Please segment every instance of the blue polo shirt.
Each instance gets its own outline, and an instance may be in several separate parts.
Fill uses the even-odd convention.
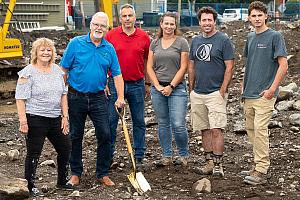
[[[64,68],[69,70],[68,77],[68,82],[71,87],[80,92],[86,93],[88,92],[95,93],[105,89],[107,81],[107,73],[109,69],[113,77],[121,74],[120,66],[118,60],[115,50],[112,45],[103,38],[101,43],[97,46],[91,41],[90,37],[90,33],[86,34],[88,35],[78,36],[72,39],[69,43],[65,51],[62,59],[60,65]]]

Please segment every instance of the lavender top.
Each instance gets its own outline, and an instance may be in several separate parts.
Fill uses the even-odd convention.
[[[41,116],[53,118],[57,117],[61,115],[61,98],[63,94],[67,94],[67,88],[65,84],[63,79],[64,73],[57,64],[53,64],[51,67],[51,73],[46,73],[42,72],[30,64],[18,72],[19,77],[27,78],[27,82],[17,84],[15,98],[18,99],[24,99],[25,101],[26,113]]]

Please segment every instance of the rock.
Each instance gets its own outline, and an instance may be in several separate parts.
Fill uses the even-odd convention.
[[[95,135],[95,128],[91,128],[90,131],[89,129],[85,135],[86,138],[89,138]]]
[[[0,152],[0,158],[6,158],[7,154],[3,152]]]
[[[296,92],[298,89],[298,87],[296,83],[293,82],[285,86],[281,87],[279,87],[279,90],[290,90],[294,92]]]
[[[282,128],[283,126],[281,122],[275,121],[270,121],[268,125],[269,130],[270,129],[275,128]]]
[[[41,191],[44,193],[48,193],[50,189],[48,185],[44,185],[41,187]]]
[[[5,175],[1,173],[0,174],[0,178],[1,176],[0,183],[0,199],[24,199],[29,197],[29,192],[27,186],[27,181],[24,179],[12,177],[8,177]]]
[[[296,125],[300,126],[300,114],[293,114],[289,116],[289,118],[290,124],[295,125]]]
[[[283,183],[284,182],[284,178],[279,178],[278,181],[278,183]]]
[[[67,196],[72,197],[80,197],[80,192],[77,190],[73,191],[70,195]]]
[[[285,111],[289,110],[293,107],[294,101],[282,101],[280,102],[275,106],[278,111]]]
[[[299,112],[300,108],[300,100],[297,100],[293,105],[293,109],[298,110]]]
[[[54,161],[52,160],[45,160],[47,161],[43,161],[40,165],[41,166],[49,166],[55,168],[56,168],[56,165]]]
[[[19,158],[19,154],[20,154],[18,150],[16,149],[8,151],[7,155],[9,160],[14,161],[14,160],[18,160]]]
[[[293,91],[291,90],[281,90],[280,89],[279,94],[276,100],[278,101],[289,100],[293,95]]]
[[[273,191],[266,191],[266,193],[272,195],[276,193]]]
[[[211,184],[209,180],[205,178],[204,178],[200,180],[199,180],[195,183],[193,184],[192,189],[192,194],[203,193],[211,193]]]
[[[297,127],[293,126],[289,128],[291,129],[290,130],[294,132],[299,132],[300,129]]]
[[[9,146],[13,146],[14,144],[14,142],[12,141],[8,141],[7,144]]]
[[[149,126],[157,125],[157,122],[155,116],[151,116],[153,117],[145,117],[145,121],[146,127],[151,127]]]
[[[236,122],[233,126],[233,131],[238,134],[247,134],[245,127],[245,122],[244,120],[242,121],[236,121]]]

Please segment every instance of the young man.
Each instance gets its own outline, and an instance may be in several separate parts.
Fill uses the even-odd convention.
[[[66,50],[60,63],[67,75],[69,87],[68,90],[68,98],[70,125],[70,132],[72,144],[72,148],[70,162],[72,175],[69,181],[70,185],[78,185],[83,171],[82,154],[82,143],[86,118],[88,114],[95,127],[97,142],[97,158],[96,169],[97,181],[107,186],[113,186],[114,184],[108,176],[111,159],[110,149],[111,147],[111,137],[109,127],[107,101],[104,92],[107,82],[107,71],[110,70],[117,89],[117,97],[115,103],[117,107],[122,107],[125,105],[124,96],[124,85],[116,53],[112,45],[103,38],[108,29],[108,18],[106,14],[102,12],[98,12],[92,18],[90,25],[91,32],[86,35],[73,38],[68,45]]]
[[[200,9],[198,14],[199,24],[202,31],[202,35],[194,38],[191,45],[190,52],[190,62],[188,71],[189,79],[189,88],[191,103],[191,111],[192,123],[194,131],[201,131],[202,133],[203,147],[205,152],[206,164],[198,170],[202,174],[212,174],[216,176],[224,176],[222,165],[222,157],[224,150],[224,137],[223,132],[227,122],[226,110],[227,96],[227,88],[233,75],[234,57],[234,48],[229,38],[224,34],[216,30],[216,25],[217,13],[212,7],[204,7]]]
[[[249,34],[247,40],[244,51],[244,55],[247,59],[243,87],[243,92],[242,97],[244,101],[244,113],[246,120],[246,129],[250,141],[253,146],[254,160],[254,167],[249,171],[244,171],[240,173],[245,176],[244,182],[254,185],[266,183],[265,175],[266,175],[270,164],[269,151],[268,124],[271,118],[274,105],[278,91],[278,87],[285,75],[288,68],[286,47],[285,46],[284,40],[281,34],[267,27],[267,7],[261,1],[256,1],[251,3],[248,10],[249,16],[249,20],[256,30]]]
[[[145,84],[148,92],[150,83],[144,81],[146,68],[145,65],[148,54],[150,42],[150,39],[146,32],[140,29],[135,27],[135,23],[136,19],[134,7],[128,3],[120,7],[120,20],[121,26],[112,30],[107,33],[106,38],[115,48],[121,68],[122,75],[124,80],[124,95],[128,102],[130,110],[132,122],[132,127],[135,155],[137,166],[141,167],[146,148],[145,141],[145,134],[146,128],[144,118],[144,112]],[[110,127],[112,138],[111,154],[114,154],[116,135],[116,131],[119,117],[114,107],[117,96],[113,78],[110,77],[108,82],[109,90],[109,113]]]

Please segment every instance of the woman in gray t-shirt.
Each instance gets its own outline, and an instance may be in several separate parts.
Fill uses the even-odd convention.
[[[186,72],[188,64],[188,55],[189,49],[188,42],[183,37],[178,36],[177,23],[177,19],[175,14],[168,12],[161,17],[160,26],[157,39],[153,40],[150,47],[147,66],[147,72],[153,85],[151,88],[151,97],[153,106],[158,122],[158,132],[160,144],[162,148],[162,159],[156,162],[156,164],[164,166],[172,163],[172,132],[174,135],[179,155],[179,159],[175,161],[175,164],[187,165],[188,149],[188,135],[186,125],[187,101],[188,101],[184,76]]]
[[[54,42],[46,38],[40,38],[33,43],[31,53],[31,63],[18,73],[19,77],[17,84],[15,96],[19,118],[20,125],[19,129],[20,133],[26,136],[26,144],[27,152],[25,162],[25,178],[28,182],[28,188],[31,194],[38,195],[39,192],[34,183],[36,170],[46,136],[54,147],[57,152],[57,168],[58,172],[57,187],[71,189],[71,185],[67,183],[68,163],[71,146],[68,136],[69,129],[68,126],[68,117],[67,92],[64,80],[64,72],[54,63],[55,51]]]

